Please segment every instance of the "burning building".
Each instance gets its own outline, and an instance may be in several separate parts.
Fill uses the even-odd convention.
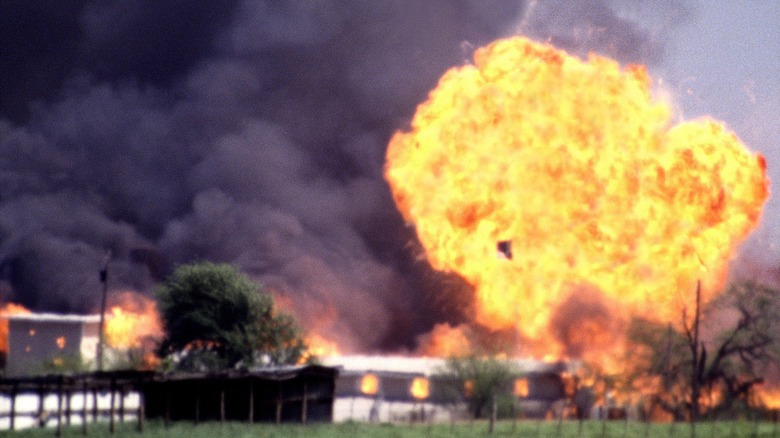
[[[466,417],[466,404],[470,396],[468,388],[453,393],[453,382],[443,374],[446,368],[446,359],[424,357],[365,356],[335,356],[323,358],[323,363],[340,368],[335,390],[334,421],[348,421],[352,420],[377,422],[410,421],[438,421]],[[515,397],[518,413],[526,417],[541,418],[553,410],[565,400],[567,396],[563,375],[568,369],[568,365],[560,362],[550,363],[541,361],[514,359],[514,364],[521,375],[507,391]]]
[[[6,365],[5,373],[9,376],[29,374],[42,369],[48,363],[55,365],[61,364],[65,361],[75,359],[87,364],[94,363],[99,336],[100,315],[63,315],[44,313],[27,313],[2,316],[8,321],[8,331]]]
[[[769,193],[765,158],[748,150],[724,125],[709,118],[675,124],[671,106],[654,96],[654,82],[643,65],[624,66],[594,54],[583,60],[549,45],[514,36],[475,50],[472,63],[450,69],[418,109],[408,130],[395,132],[387,148],[385,174],[397,206],[406,221],[414,227],[426,258],[436,270],[460,275],[473,289],[473,316],[464,326],[517,332],[518,354],[563,359],[580,359],[609,372],[620,371],[627,322],[635,317],[665,323],[678,321],[699,281],[705,302],[718,295],[727,280],[729,263],[738,247],[758,224]],[[447,332],[457,336],[464,331],[457,327]]]

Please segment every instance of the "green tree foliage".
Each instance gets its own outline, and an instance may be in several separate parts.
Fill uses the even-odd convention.
[[[681,324],[677,327],[640,320],[633,321],[629,330],[630,346],[627,361],[631,368],[628,378],[635,386],[650,390],[649,407],[663,410],[678,420],[706,415],[712,417],[734,415],[747,407],[753,388],[762,382],[765,374],[780,363],[780,293],[764,285],[748,282],[731,286],[728,290],[703,308],[699,323],[701,328],[696,330],[695,314],[699,312],[683,312]],[[694,404],[692,396],[699,392],[698,402]]]
[[[204,262],[179,266],[158,289],[157,296],[165,333],[160,349],[161,356],[172,366],[178,369],[204,371],[263,365],[294,363],[300,359],[306,347],[300,335],[300,330],[294,320],[286,314],[275,312],[273,298],[267,293],[261,292],[258,285],[229,265]]]
[[[476,418],[485,418],[486,416],[503,412],[508,414],[514,401],[512,395],[514,381],[522,375],[511,362],[493,357],[487,357],[467,356],[463,357],[450,358],[438,377],[445,381],[450,382],[448,398],[457,401],[466,400],[469,412]]]
[[[85,362],[80,354],[56,354],[29,370],[29,374],[34,375],[71,374],[87,372],[90,368],[89,363]]]

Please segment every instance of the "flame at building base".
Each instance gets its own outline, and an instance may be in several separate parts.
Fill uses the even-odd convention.
[[[8,350],[8,320],[3,317],[18,314],[28,314],[32,312],[20,304],[8,303],[0,306],[0,354],[5,354]]]
[[[621,67],[614,61],[593,55],[585,62],[553,47],[518,37],[502,40],[475,51],[474,64],[450,69],[417,110],[409,132],[396,132],[388,147],[385,174],[400,212],[414,225],[429,262],[438,270],[456,272],[474,287],[476,307],[471,326],[516,330],[525,354],[592,359],[605,367],[616,366],[603,358],[619,358],[623,328],[630,317],[679,322],[681,309],[690,302],[697,280],[702,281],[705,300],[711,298],[724,284],[729,260],[740,243],[757,226],[768,191],[764,157],[750,153],[721,123],[708,119],[672,125],[668,106],[651,98],[652,81],[642,66]],[[511,244],[511,257],[496,257],[496,243]],[[428,345],[448,345],[446,341],[429,341]]]

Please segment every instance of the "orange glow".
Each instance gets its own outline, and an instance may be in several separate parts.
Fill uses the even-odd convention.
[[[379,387],[379,380],[377,376],[373,374],[367,374],[362,377],[360,385],[360,390],[362,394],[369,395],[376,395],[378,391]]]
[[[338,346],[335,342],[331,341],[320,335],[315,333],[307,336],[306,339],[306,343],[308,347],[307,351],[304,355],[304,363],[308,358],[315,357],[335,356],[340,354]]]
[[[184,351],[203,350],[212,350],[218,348],[220,345],[220,343],[210,340],[194,340],[185,345],[183,349]]]
[[[23,306],[12,303],[8,303],[1,307],[0,308],[0,353],[4,353],[8,351],[8,320],[1,317],[16,314],[29,314],[31,312]]]
[[[470,397],[474,394],[475,386],[475,382],[472,380],[466,380],[463,385],[463,389],[464,395],[466,398]]]
[[[513,389],[513,394],[518,397],[527,397],[529,393],[529,383],[527,378],[518,378],[520,379],[515,379]]]
[[[446,323],[435,325],[432,331],[424,335],[418,339],[419,348],[418,353],[425,356],[442,356],[444,357],[463,356],[467,354],[471,351],[471,343],[466,332],[467,328],[462,326],[457,327],[453,327]]]
[[[162,331],[155,301],[134,292],[125,291],[111,296],[112,303],[106,318],[106,333],[107,343],[114,348],[141,348],[147,339],[158,339],[162,337]]]
[[[780,409],[780,388],[768,388],[758,387],[758,397],[761,403],[765,408],[775,410]]]
[[[474,324],[494,329],[515,329],[523,354],[538,356],[579,357],[613,371],[620,366],[609,359],[621,357],[625,322],[633,315],[657,321],[679,321],[680,312],[701,279],[705,301],[722,288],[735,249],[756,226],[769,193],[764,157],[749,152],[720,122],[707,119],[673,125],[670,107],[651,96],[652,81],[643,66],[620,67],[616,62],[593,54],[585,62],[553,47],[518,37],[500,40],[476,51],[473,64],[449,70],[417,110],[409,132],[396,132],[388,147],[385,174],[400,212],[413,224],[433,268],[457,273],[472,285],[476,296]],[[496,257],[497,245],[507,248],[511,242],[511,257]]]
[[[416,399],[420,400],[427,399],[430,394],[430,383],[428,379],[423,377],[417,377],[412,380],[410,388],[410,394]]]
[[[61,337],[56,338],[56,344],[59,350],[60,349],[61,350],[65,348],[66,344],[66,338],[63,336],[59,336]]]

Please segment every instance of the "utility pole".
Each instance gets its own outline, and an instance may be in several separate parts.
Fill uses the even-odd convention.
[[[700,381],[704,364],[705,354],[704,347],[701,345],[699,337],[699,327],[701,315],[701,280],[697,281],[694,321],[693,326],[692,340],[690,338],[693,367],[691,378],[691,411],[690,415],[691,429],[691,437],[696,438],[696,425],[699,415],[699,397],[701,392]]]
[[[107,303],[108,281],[108,271],[111,254],[110,249],[105,258],[103,269],[100,272],[100,280],[102,284],[102,292],[100,312],[99,332],[99,336],[97,348],[97,371],[103,371],[104,344],[105,342],[105,316]]]

